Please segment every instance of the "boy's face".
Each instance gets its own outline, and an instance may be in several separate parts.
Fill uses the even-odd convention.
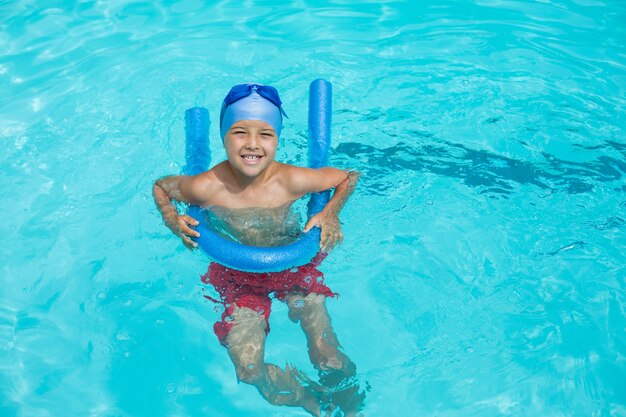
[[[241,120],[234,123],[230,128],[224,138],[224,144],[229,162],[233,168],[248,177],[255,177],[262,173],[274,160],[278,142],[278,138],[273,128],[267,122],[256,120]]]

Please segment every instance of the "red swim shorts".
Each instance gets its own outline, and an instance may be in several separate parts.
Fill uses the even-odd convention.
[[[305,265],[281,272],[261,273],[252,273],[231,269],[217,263],[211,263],[206,274],[202,278],[202,283],[211,284],[220,295],[220,300],[216,300],[209,296],[204,296],[208,299],[223,304],[225,308],[220,320],[214,324],[214,331],[222,345],[225,345],[225,339],[232,326],[228,319],[232,313],[234,306],[253,309],[264,316],[267,324],[266,332],[269,332],[269,324],[268,320],[271,309],[271,294],[282,302],[289,293],[296,293],[304,295],[315,293],[330,297],[337,296],[323,282],[323,273],[316,268],[327,255],[321,252],[309,263]]]

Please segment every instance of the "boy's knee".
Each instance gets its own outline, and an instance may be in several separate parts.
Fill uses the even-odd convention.
[[[304,314],[309,314],[323,306],[326,297],[323,294],[311,293],[307,295],[301,294],[290,294],[285,299],[287,302],[289,310],[288,316],[294,323],[299,321]]]
[[[236,372],[238,380],[245,383],[249,384],[254,385],[262,378],[262,371],[259,365],[254,363],[247,363],[236,366]]]

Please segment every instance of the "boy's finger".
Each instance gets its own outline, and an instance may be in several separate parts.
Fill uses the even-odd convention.
[[[188,215],[181,215],[178,220],[183,219],[185,223],[196,226],[197,225],[200,223],[195,219],[192,217]]]
[[[328,239],[328,233],[327,231],[323,229],[322,232],[321,236],[320,241],[321,246],[324,247],[326,246],[326,243]]]
[[[333,248],[342,243],[343,239],[343,235],[339,230],[336,234],[333,245]]]
[[[186,225],[185,225],[180,228],[181,232],[185,234],[186,235],[191,236],[200,237],[200,233],[192,229]]]
[[[192,241],[189,237],[185,236],[184,235],[181,239],[183,240],[184,245],[191,249],[199,247],[197,243]]]
[[[337,241],[337,237],[338,236],[334,235],[333,236],[329,241],[327,244],[327,251],[330,252],[336,245]]]
[[[315,226],[314,220],[313,222],[311,218],[306,224],[303,230],[304,233],[308,232],[311,228]]]
[[[184,230],[188,229],[188,224],[186,221],[183,217],[179,217],[177,221],[178,226],[178,230],[182,232],[187,232]]]

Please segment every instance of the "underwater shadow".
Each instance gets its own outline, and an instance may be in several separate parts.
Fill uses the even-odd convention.
[[[435,138],[430,134],[422,132],[410,132],[419,138],[428,139],[428,143],[409,144],[401,142],[386,148],[379,148],[361,143],[349,142],[341,143],[335,148],[333,158],[338,159],[346,159],[347,165],[355,165],[366,174],[365,179],[369,178],[373,183],[368,191],[375,194],[384,194],[389,187],[384,178],[389,174],[405,171],[424,172],[459,179],[469,187],[477,189],[479,194],[487,194],[495,198],[505,198],[514,192],[519,185],[531,185],[540,189],[574,194],[592,191],[595,183],[618,181],[626,174],[626,161],[606,156],[599,156],[593,161],[581,163],[563,160],[545,152],[540,153],[544,158],[544,162],[536,163],[500,156],[484,150],[473,149],[463,145]]]

